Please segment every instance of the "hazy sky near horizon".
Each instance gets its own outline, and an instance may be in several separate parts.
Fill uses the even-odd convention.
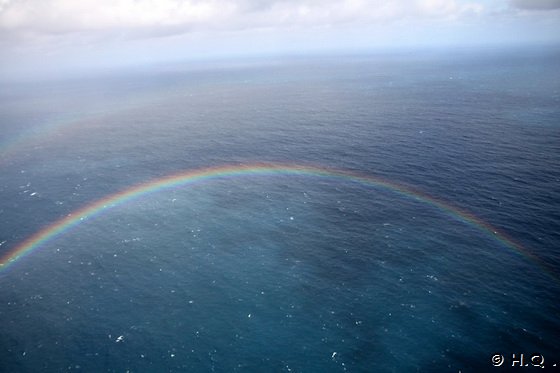
[[[201,58],[270,54],[389,49],[404,48],[511,45],[516,44],[552,44],[560,42],[560,0],[236,0],[0,0],[0,69],[6,74],[81,68],[106,67]]]

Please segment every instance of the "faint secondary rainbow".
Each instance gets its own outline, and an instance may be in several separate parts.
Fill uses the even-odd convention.
[[[378,177],[367,176],[347,171],[303,165],[268,163],[255,163],[253,164],[206,168],[175,174],[134,186],[103,198],[75,211],[47,226],[19,244],[0,258],[0,271],[4,270],[42,246],[67,232],[84,221],[112,208],[145,195],[169,189],[220,179],[244,176],[274,176],[278,175],[295,176],[310,176],[350,181],[388,190],[423,202],[433,206],[443,211],[457,220],[476,227],[483,232],[540,266],[553,278],[558,279],[540,259],[494,227],[468,212],[437,199],[410,187],[393,183]]]
[[[150,97],[135,97],[125,101],[119,100],[115,103],[105,105],[103,110],[98,109],[94,110],[66,113],[58,117],[47,120],[41,123],[27,123],[26,128],[20,132],[0,142],[0,164],[8,162],[20,155],[22,151],[26,151],[35,146],[41,146],[50,141],[56,140],[60,136],[67,136],[72,134],[72,131],[84,131],[84,125],[92,122],[105,120],[108,116],[126,113],[126,111],[148,105],[155,100]]]

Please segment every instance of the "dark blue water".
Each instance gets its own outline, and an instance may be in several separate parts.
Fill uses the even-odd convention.
[[[349,170],[410,187],[470,213],[504,233],[523,248],[516,249],[477,226],[461,220],[430,203],[372,185],[308,175],[245,176],[215,180],[147,195],[112,209],[73,228],[0,273],[0,372],[27,372],[79,370],[88,372],[241,371],[381,371],[492,371],[492,355],[504,355],[502,370],[512,369],[512,354],[523,355],[532,370],[530,357],[539,353],[548,369],[560,361],[560,121],[560,53],[533,50],[453,55],[415,54],[267,60],[204,66],[179,65],[69,80],[3,85],[0,89],[0,243],[0,253],[6,253],[41,228],[90,203],[134,185],[182,171],[259,162],[285,162]]]

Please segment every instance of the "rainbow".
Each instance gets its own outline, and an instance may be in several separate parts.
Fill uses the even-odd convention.
[[[144,106],[153,100],[148,97],[137,97],[134,102],[130,100],[126,101],[121,100],[107,107],[102,111],[77,112],[72,114],[66,114],[58,118],[53,119],[40,123],[34,124],[13,137],[3,142],[0,142],[0,164],[6,163],[16,156],[23,149],[27,149],[36,142],[44,143],[47,140],[55,140],[60,135],[67,135],[73,130],[79,129],[81,131],[85,130],[83,124],[89,121],[102,119],[107,116],[122,113],[135,108]]]
[[[27,149],[33,146],[35,142],[55,139],[60,133],[64,133],[69,131],[84,121],[95,117],[92,115],[87,116],[85,114],[79,117],[75,115],[50,121],[37,125],[31,127],[22,131],[14,137],[1,143],[0,144],[0,164],[8,161],[15,156],[23,149]]]
[[[252,164],[207,168],[179,173],[134,186],[103,198],[67,215],[42,229],[16,246],[0,258],[0,273],[45,244],[64,234],[81,223],[117,206],[131,201],[145,195],[169,189],[220,179],[244,176],[271,176],[280,175],[295,176],[300,175],[345,180],[385,189],[428,204],[436,207],[455,219],[475,227],[504,245],[543,268],[550,276],[557,279],[553,272],[549,270],[544,262],[510,238],[504,233],[470,213],[419,191],[410,187],[396,184],[377,177],[361,175],[353,172],[303,165],[271,163],[256,163]]]

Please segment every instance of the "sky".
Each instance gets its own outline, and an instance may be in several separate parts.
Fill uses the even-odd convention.
[[[25,74],[160,63],[160,62],[247,56],[389,50],[413,48],[487,47],[515,45],[560,45],[560,0],[189,0],[0,0],[0,75]]]

